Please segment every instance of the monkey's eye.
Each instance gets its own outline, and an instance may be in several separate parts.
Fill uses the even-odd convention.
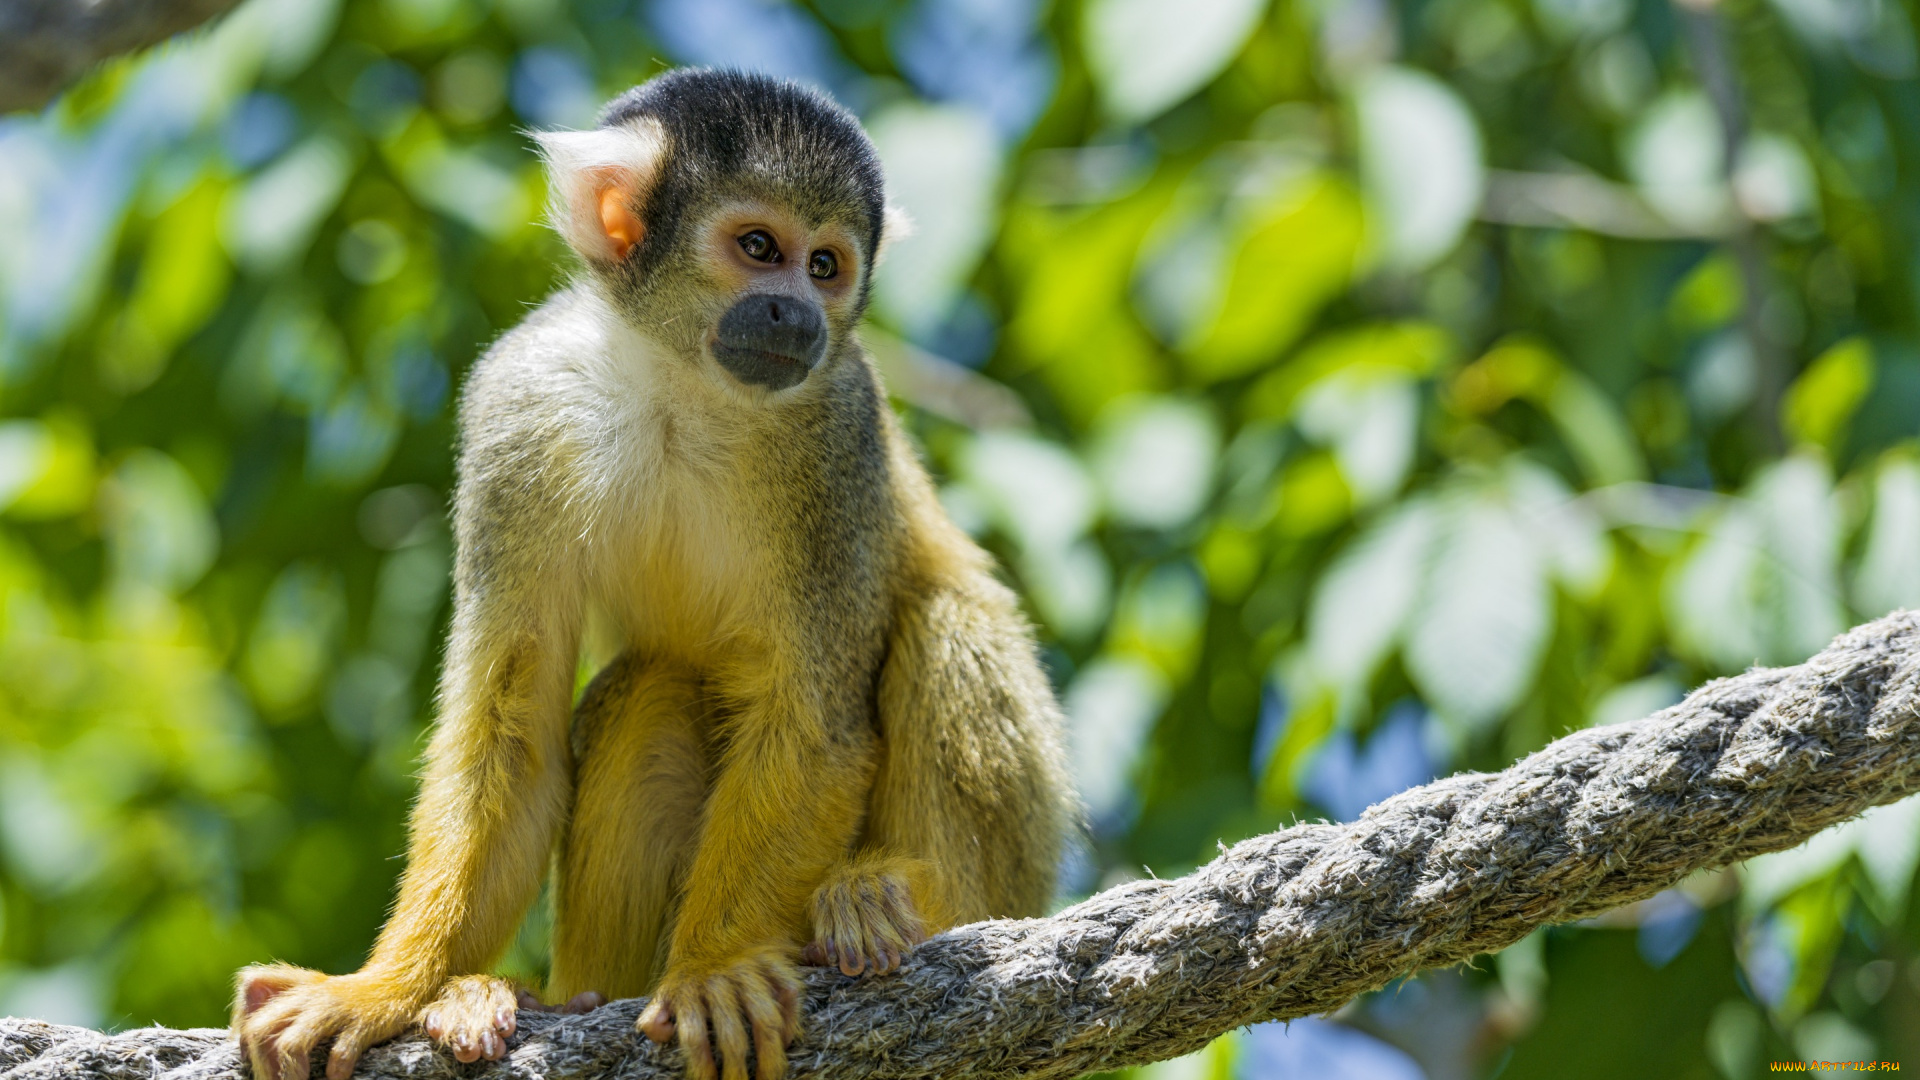
[[[838,271],[837,260],[831,252],[824,250],[819,250],[812,253],[809,262],[809,274],[813,277],[819,279],[830,279],[836,276]]]
[[[764,230],[754,230],[738,238],[738,244],[749,257],[761,262],[775,262],[779,260],[780,253],[774,239]]]

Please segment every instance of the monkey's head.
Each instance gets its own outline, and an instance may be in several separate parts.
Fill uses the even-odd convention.
[[[871,269],[888,223],[881,168],[872,144],[853,116],[815,91],[759,75],[690,68],[661,75],[608,103],[595,130],[538,134],[549,171],[554,225],[583,260],[604,293],[638,330],[690,363],[711,363],[744,385],[775,391],[794,386],[841,354],[866,306]]]

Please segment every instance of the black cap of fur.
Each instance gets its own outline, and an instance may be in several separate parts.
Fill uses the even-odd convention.
[[[644,117],[659,122],[667,137],[666,161],[644,213],[645,235],[640,262],[679,246],[681,224],[695,219],[720,193],[757,195],[789,206],[819,221],[835,217],[866,226],[868,256],[878,247],[884,215],[883,174],[876,151],[855,117],[823,94],[797,83],[739,71],[695,68],[666,72],[612,100],[602,111],[598,126],[610,127]]]

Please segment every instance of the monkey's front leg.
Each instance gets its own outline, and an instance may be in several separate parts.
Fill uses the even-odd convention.
[[[707,814],[672,937],[667,970],[638,1026],[658,1043],[678,1036],[691,1080],[712,1080],[717,1057],[726,1080],[744,1080],[749,1046],[755,1055],[759,1080],[778,1080],[786,1073],[786,1046],[797,1031],[800,980],[795,960],[808,928],[809,897],[834,865],[844,859],[861,822],[877,758],[877,737],[852,708],[840,720],[776,694],[739,714],[707,807]]]
[[[408,860],[395,910],[362,971],[333,977],[284,965],[250,968],[240,974],[233,1027],[260,1080],[303,1080],[315,1047],[330,1038],[328,1080],[346,1080],[363,1051],[423,1019],[432,1036],[464,1061],[500,1057],[516,1023],[516,990],[501,980],[477,975],[502,949],[536,891],[567,801],[569,765],[566,741],[567,641],[468,650],[457,639],[449,661],[445,706],[432,743],[421,795],[413,814]]]

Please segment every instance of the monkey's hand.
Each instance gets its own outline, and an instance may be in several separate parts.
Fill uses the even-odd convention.
[[[786,1048],[798,1030],[800,978],[785,949],[766,946],[717,968],[672,964],[637,1022],[638,1029],[658,1044],[677,1037],[689,1080],[715,1080],[717,1058],[722,1080],[747,1080],[746,1062],[749,1045],[754,1049],[756,1080],[781,1080],[787,1072]]]
[[[364,1050],[399,1034],[413,1022],[421,1003],[419,994],[406,983],[384,972],[370,970],[337,977],[283,964],[248,967],[239,974],[232,1028],[258,1080],[304,1080],[309,1076],[312,1050],[324,1040],[332,1040],[326,1068],[327,1080],[347,1080]]]
[[[804,964],[839,967],[843,974],[854,977],[866,971],[885,976],[898,968],[913,946],[926,939],[923,920],[914,902],[904,860],[852,864],[831,877],[817,889],[812,900],[812,922],[815,938],[802,952]]]

